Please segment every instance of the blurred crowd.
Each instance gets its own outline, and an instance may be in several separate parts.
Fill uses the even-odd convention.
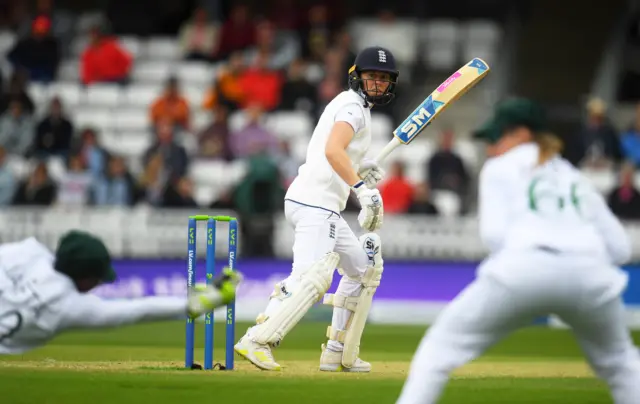
[[[245,160],[249,169],[237,185],[219,195],[210,207],[235,209],[246,215],[267,215],[282,208],[282,196],[301,162],[292,157],[290,146],[262,123],[265,114],[275,111],[303,111],[315,120],[329,101],[346,87],[348,69],[356,55],[349,34],[340,20],[332,17],[332,9],[320,1],[304,13],[278,12],[276,18],[256,17],[248,6],[234,5],[224,20],[211,19],[205,8],[196,8],[177,33],[183,60],[205,62],[219,66],[209,88],[204,88],[202,105],[193,105],[183,93],[180,80],[174,75],[167,80],[163,91],[148,107],[149,134],[153,139],[151,146],[140,158],[141,172],[132,172],[125,159],[102,146],[97,128],[76,126],[60,97],[53,97],[42,115],[35,113],[38,109],[27,89],[30,82],[50,83],[57,80],[61,61],[70,54],[69,44],[76,35],[87,35],[88,42],[79,59],[79,81],[86,86],[102,83],[130,84],[135,59],[115,35],[111,35],[104,20],[94,22],[82,33],[73,32],[66,14],[55,9],[52,0],[38,0],[34,11],[26,13],[21,23],[12,26],[21,37],[5,55],[12,68],[8,79],[1,83],[0,114],[0,203],[17,205],[88,204],[99,206],[130,206],[141,203],[162,207],[196,207],[193,182],[188,173],[193,159]],[[585,167],[613,167],[621,172],[619,185],[607,196],[614,211],[624,218],[640,218],[640,196],[633,184],[634,168],[640,166],[640,107],[635,122],[619,134],[607,119],[607,106],[601,100],[592,100],[588,106],[588,118],[571,148],[572,160]],[[472,207],[474,173],[453,149],[455,133],[446,129],[440,136],[438,147],[425,163],[425,181],[417,184],[407,179],[403,162],[394,162],[381,189],[387,213],[442,214],[431,198],[432,191],[445,191],[456,194],[462,202],[460,212],[465,213]],[[7,162],[13,155],[32,159],[35,163],[27,178],[16,178]],[[63,158],[66,169],[61,177],[53,180],[45,163],[51,157]],[[228,116],[239,109],[246,112],[247,122],[238,130],[230,130]],[[194,125],[193,115],[196,110],[210,111],[211,118],[205,126]],[[387,10],[379,10],[379,19],[391,25],[395,15]],[[197,144],[193,154],[183,144],[186,138]],[[393,108],[379,110],[396,120]],[[347,209],[357,209],[354,200]]]

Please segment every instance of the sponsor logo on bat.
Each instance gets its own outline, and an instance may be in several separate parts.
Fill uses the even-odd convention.
[[[437,91],[441,93],[453,82],[457,79],[463,75],[458,71],[452,75],[444,82],[437,88]]]

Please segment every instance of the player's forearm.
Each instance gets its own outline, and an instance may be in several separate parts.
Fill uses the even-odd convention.
[[[347,150],[336,148],[328,148],[325,153],[329,163],[335,172],[351,187],[361,180],[352,166],[351,161],[346,151]]]
[[[85,305],[74,310],[71,306],[67,312],[61,328],[105,328],[151,321],[176,319],[187,314],[187,302],[185,298],[169,297],[149,297],[145,298],[126,300],[105,300],[93,299],[77,303]]]

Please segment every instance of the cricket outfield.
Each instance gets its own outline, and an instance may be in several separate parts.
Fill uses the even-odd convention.
[[[4,402],[13,404],[50,403],[178,403],[202,400],[219,403],[290,403],[320,404],[338,399],[345,402],[395,403],[415,349],[424,332],[423,327],[398,327],[370,325],[366,328],[361,350],[363,359],[372,362],[373,370],[370,374],[321,373],[317,369],[326,324],[313,322],[301,323],[275,352],[276,358],[283,367],[283,372],[261,372],[237,357],[235,370],[231,372],[183,370],[184,344],[184,323],[172,322],[129,327],[117,330],[70,333],[59,338],[48,346],[25,355],[0,358],[0,388]],[[443,403],[564,403],[611,403],[605,384],[594,378],[569,331],[533,327],[515,334],[491,350],[485,357],[456,371],[447,389]],[[219,322],[216,326],[215,362],[224,362],[224,325]],[[197,324],[196,361],[202,363],[204,333],[202,324]],[[237,324],[237,335],[242,335],[248,324]],[[636,341],[640,340],[640,334],[635,334]]]

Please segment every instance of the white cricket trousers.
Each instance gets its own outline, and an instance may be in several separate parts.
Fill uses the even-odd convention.
[[[293,262],[291,275],[282,282],[288,290],[294,290],[298,278],[303,273],[314,263],[330,252],[335,252],[339,254],[340,258],[339,266],[347,276],[342,277],[335,294],[348,297],[357,296],[361,293],[362,285],[358,280],[363,276],[367,268],[368,258],[360,242],[343,218],[337,214],[320,208],[311,207],[287,200],[285,204],[285,216],[288,222],[294,229]],[[333,312],[332,327],[337,330],[345,330],[351,313],[347,309],[335,307]],[[265,313],[268,317],[279,305],[281,300],[271,299]],[[342,350],[343,345],[336,341],[329,341],[329,347],[335,350]]]
[[[555,314],[570,326],[595,373],[608,384],[616,404],[629,404],[640,403],[640,359],[624,320],[624,308],[620,296],[622,283],[626,284],[626,278],[619,269],[581,257],[568,257],[540,251],[531,251],[526,253],[510,254],[486,262],[479,268],[478,277],[445,308],[423,339],[413,359],[409,374],[397,404],[428,404],[437,403],[452,371],[477,358],[493,345],[517,329],[530,325],[534,319],[542,315]]]

